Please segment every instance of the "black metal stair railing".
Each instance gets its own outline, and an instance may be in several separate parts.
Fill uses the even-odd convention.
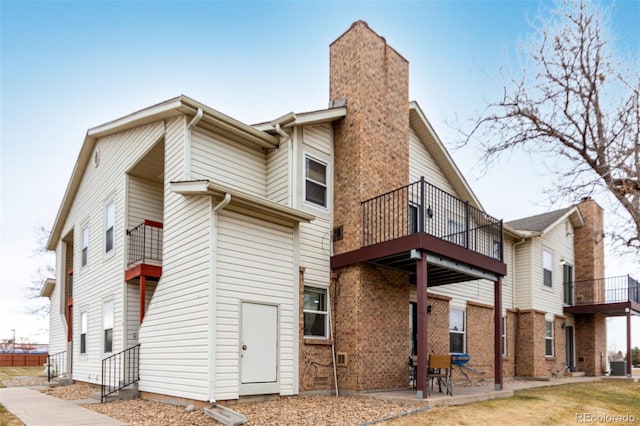
[[[108,357],[102,360],[101,391],[101,402],[104,403],[107,396],[115,393],[139,381],[139,357],[140,343],[132,347]]]
[[[590,280],[581,280],[566,284],[576,293],[575,302],[569,305],[578,305],[612,303],[634,302],[640,304],[640,282],[628,275],[609,277]]]
[[[423,232],[463,247],[467,249],[501,261],[503,260],[503,223],[483,211],[429,183],[423,177],[418,181],[368,200],[361,202],[363,226],[362,243],[363,247],[392,240],[419,232]]]
[[[47,380],[50,382],[52,378],[54,378],[66,373],[66,351],[62,351],[54,354],[47,354]]]
[[[162,262],[163,230],[163,223],[146,220],[144,222],[127,231],[128,239],[128,266],[137,263],[158,262]]]

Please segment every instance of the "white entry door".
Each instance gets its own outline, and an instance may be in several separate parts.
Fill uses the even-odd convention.
[[[278,310],[277,306],[255,303],[243,302],[241,306],[240,364],[241,394],[248,394],[279,392],[277,371],[278,363],[277,351],[278,335]]]

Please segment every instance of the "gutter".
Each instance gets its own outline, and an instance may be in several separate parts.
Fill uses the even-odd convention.
[[[191,180],[191,151],[192,145],[191,130],[202,118],[204,114],[202,109],[198,108],[196,113],[192,120],[189,123],[186,128],[184,142],[184,172],[185,180]]]

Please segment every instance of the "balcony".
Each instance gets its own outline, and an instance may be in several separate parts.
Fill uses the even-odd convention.
[[[619,316],[624,315],[629,312],[640,315],[640,282],[628,275],[621,276],[579,281],[565,284],[565,303],[564,312],[569,313],[599,313],[610,316]],[[575,300],[570,296],[574,292]]]
[[[142,276],[153,278],[157,278],[161,277],[162,265],[163,229],[163,224],[155,221],[145,220],[144,222],[127,231],[128,241],[128,246],[127,269],[125,276],[127,281]]]
[[[334,256],[331,261],[334,268],[360,262],[375,263],[414,274],[416,251],[427,254],[429,266],[428,286],[432,286],[483,278],[493,281],[506,274],[506,266],[503,262],[503,223],[470,204],[421,179],[418,181],[362,202],[362,240],[360,249]]]

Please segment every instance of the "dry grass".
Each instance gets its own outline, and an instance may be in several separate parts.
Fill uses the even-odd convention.
[[[601,381],[603,382],[581,383],[544,387],[518,391],[511,398],[486,401],[463,406],[449,407],[437,407],[422,413],[383,423],[394,426],[404,426],[424,424],[453,425],[488,425],[503,424],[526,425],[532,424],[541,425],[576,425],[580,414],[616,416],[633,416],[636,422],[640,422],[640,383],[617,381]]]
[[[41,365],[36,367],[0,367],[0,387],[2,387],[2,381],[10,379],[17,377],[27,377],[25,376],[34,377],[44,377],[44,369]]]
[[[19,419],[9,412],[0,404],[0,426],[24,426],[24,422],[23,424]]]

